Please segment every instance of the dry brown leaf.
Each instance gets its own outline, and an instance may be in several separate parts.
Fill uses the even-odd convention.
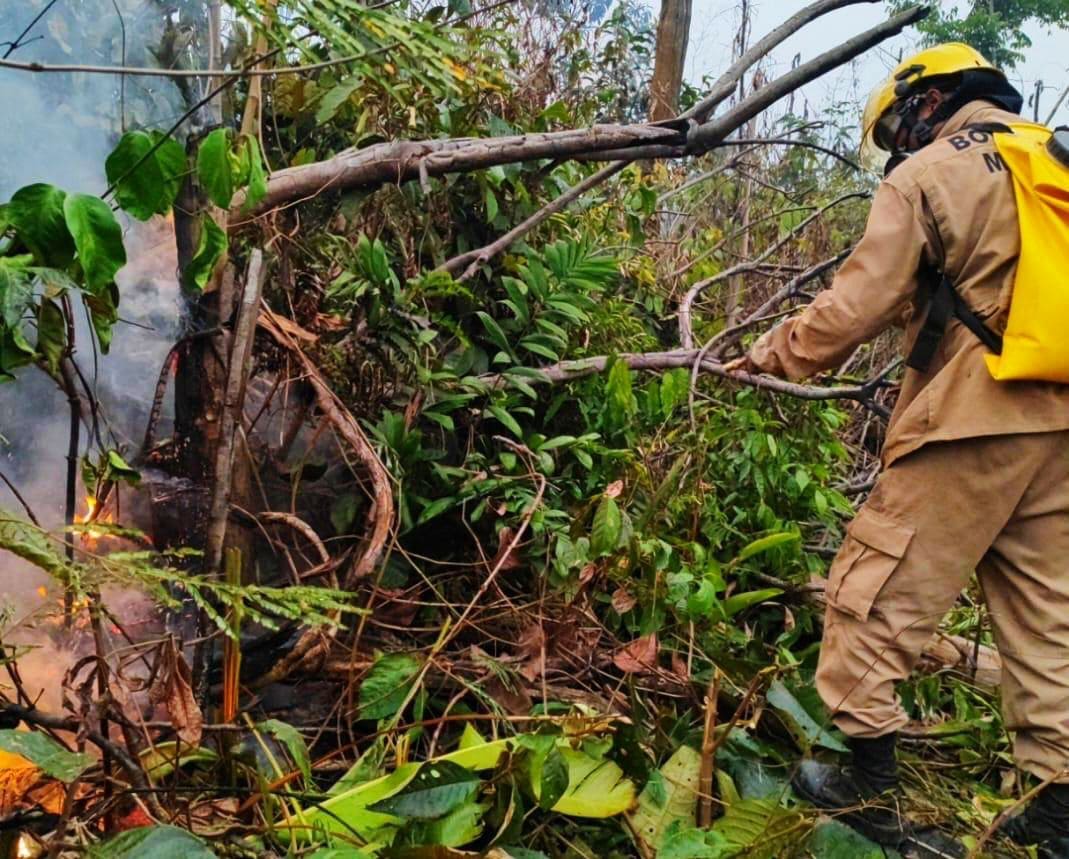
[[[690,677],[690,673],[686,662],[679,653],[673,652],[671,656],[671,660],[672,672],[685,681],[689,681]]]
[[[190,669],[174,640],[170,638],[161,648],[156,680],[150,691],[150,701],[155,705],[163,704],[180,740],[192,746],[199,745],[203,731],[203,715],[192,690]]]
[[[633,609],[637,602],[636,597],[624,587],[620,587],[613,593],[611,603],[612,607],[618,614],[622,615]]]
[[[18,755],[0,750],[0,815],[7,815],[21,805],[28,792],[41,779],[41,772],[34,764]]]
[[[509,526],[501,529],[498,536],[499,546],[496,554],[490,565],[490,569],[510,570],[519,568],[523,566],[516,547],[509,548],[516,533]]]
[[[606,489],[604,494],[607,497],[615,499],[621,495],[624,487],[624,484],[622,480],[617,480],[610,484]]]
[[[617,668],[626,673],[650,673],[656,670],[659,644],[656,632],[632,641],[614,655],[613,661]]]

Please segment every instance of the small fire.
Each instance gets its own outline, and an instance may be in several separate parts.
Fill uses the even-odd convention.
[[[100,501],[92,494],[86,496],[86,514],[74,517],[77,523],[84,524],[90,524],[96,522],[107,523],[111,521],[108,513],[99,513]],[[96,548],[99,540],[106,536],[104,532],[89,528],[82,533],[82,539],[87,548],[92,549]]]

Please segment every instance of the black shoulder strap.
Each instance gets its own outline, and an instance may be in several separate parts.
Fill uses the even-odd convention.
[[[927,315],[906,362],[908,367],[923,372],[927,371],[943,337],[951,316],[956,317],[990,350],[996,354],[1001,354],[1003,346],[1002,338],[990,328],[971,310],[946,276],[941,276],[931,291]]]

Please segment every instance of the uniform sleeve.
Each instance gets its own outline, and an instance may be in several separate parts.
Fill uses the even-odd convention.
[[[936,257],[936,237],[930,214],[921,202],[919,190],[908,196],[891,184],[883,181],[875,194],[864,235],[837,274],[831,287],[820,293],[804,311],[763,335],[751,349],[750,358],[763,372],[795,380],[838,366],[858,347],[901,320],[919,285],[918,275],[923,264],[931,264]]]

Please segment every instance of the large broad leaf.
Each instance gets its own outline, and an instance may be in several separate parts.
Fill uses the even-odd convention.
[[[127,261],[123,244],[122,231],[109,206],[99,197],[83,194],[67,195],[64,204],[65,223],[73,237],[88,292],[99,295],[104,293],[113,285],[115,276]]]
[[[114,326],[118,320],[118,307],[119,297],[117,284],[112,283],[98,295],[87,294],[83,296],[84,303],[89,310],[92,324],[103,353],[107,354],[110,348]]]
[[[600,501],[594,517],[590,541],[592,551],[595,557],[608,554],[615,551],[618,547],[623,529],[623,521],[621,512],[615,499],[606,494]]]
[[[430,820],[442,817],[471,800],[481,783],[480,778],[469,770],[449,761],[431,761],[422,765],[414,778],[398,793],[376,803],[369,808],[373,811],[408,819]]]
[[[776,859],[789,853],[788,848],[798,842],[804,823],[804,817],[797,812],[786,810],[773,800],[738,800],[729,805],[723,817],[714,823],[713,830],[723,836],[732,852],[728,855],[744,854],[748,859]]]
[[[246,152],[249,168],[247,189],[242,211],[247,211],[253,207],[265,197],[267,192],[267,175],[265,171],[261,148],[258,139],[253,136],[246,136],[245,142]]]
[[[716,831],[700,829],[683,821],[676,821],[668,829],[654,852],[650,850],[648,855],[654,855],[659,859],[727,859],[738,855],[737,851],[730,849],[724,837]]]
[[[0,749],[20,756],[31,762],[46,774],[66,783],[72,782],[95,762],[91,755],[71,752],[46,735],[38,732],[27,732],[11,730],[0,730]]]
[[[315,116],[316,125],[321,125],[331,120],[359,87],[363,85],[364,78],[358,75],[347,78],[326,92],[320,100]]]
[[[412,844],[428,844],[458,847],[471,843],[482,835],[484,828],[483,818],[489,806],[485,803],[466,802],[439,819],[418,823],[410,834]]]
[[[228,241],[226,234],[210,216],[204,215],[201,220],[201,228],[197,251],[182,273],[182,283],[187,290],[200,292],[205,288],[220,259],[227,249]]]
[[[15,192],[6,208],[6,217],[18,232],[20,238],[41,264],[61,268],[66,267],[74,257],[75,243],[67,224],[64,207],[67,194],[60,189],[48,184],[34,184],[20,189]]]
[[[322,828],[349,838],[354,830],[367,840],[382,840],[392,836],[404,819],[370,808],[405,788],[415,777],[421,765],[412,763],[398,768],[394,773],[346,790],[305,811],[285,824],[300,838],[307,841],[315,828]],[[568,770],[569,788],[554,806],[552,811],[582,817],[608,817],[625,812],[634,804],[635,788],[614,762],[596,759],[570,748],[566,739],[560,738],[557,743]],[[474,745],[435,759],[432,763],[447,762],[473,772],[481,772],[494,769],[509,750],[517,748],[516,740],[498,740],[480,745]],[[528,773],[528,791],[536,797],[541,786],[541,771],[533,765]]]
[[[628,811],[635,804],[635,786],[624,774],[620,767],[610,760],[597,760],[584,753],[562,746],[561,753],[568,767],[569,787],[553,807],[553,811],[571,816],[593,818],[608,818]]]
[[[200,185],[214,204],[222,208],[228,208],[235,190],[234,186],[230,139],[228,130],[221,128],[210,133],[200,144],[197,156],[197,172]]]
[[[867,839],[849,827],[837,821],[826,821],[815,827],[806,845],[806,853],[814,859],[884,859],[892,854]]]
[[[108,182],[115,186],[116,200],[124,211],[141,220],[147,220],[155,214],[163,214],[172,207],[179,192],[187,166],[185,151],[177,141],[158,132],[133,131],[124,135],[115,149],[107,158],[105,165]]]
[[[33,299],[33,283],[28,271],[21,263],[30,261],[29,254],[19,258],[0,257],[0,323],[9,328],[17,328]]]
[[[57,302],[50,300],[43,300],[39,306],[37,333],[37,350],[43,359],[48,370],[54,377],[58,374],[60,362],[67,348],[67,329],[65,315]]]
[[[359,717],[363,719],[383,719],[395,715],[407,696],[412,681],[420,669],[420,661],[413,655],[401,653],[383,655],[374,664],[361,684],[359,692]]]
[[[673,823],[691,823],[695,818],[700,776],[701,758],[698,752],[688,746],[680,746],[664,765],[651,776],[639,797],[637,806],[630,816],[633,832],[648,852],[656,849]]]
[[[835,736],[825,729],[803,705],[795,695],[780,681],[776,680],[771,685],[766,697],[768,702],[776,711],[802,750],[807,751],[815,744],[835,751],[848,752],[846,746]]]
[[[187,831],[174,826],[159,825],[132,829],[94,847],[87,854],[90,859],[215,859],[216,855],[203,841]]]

